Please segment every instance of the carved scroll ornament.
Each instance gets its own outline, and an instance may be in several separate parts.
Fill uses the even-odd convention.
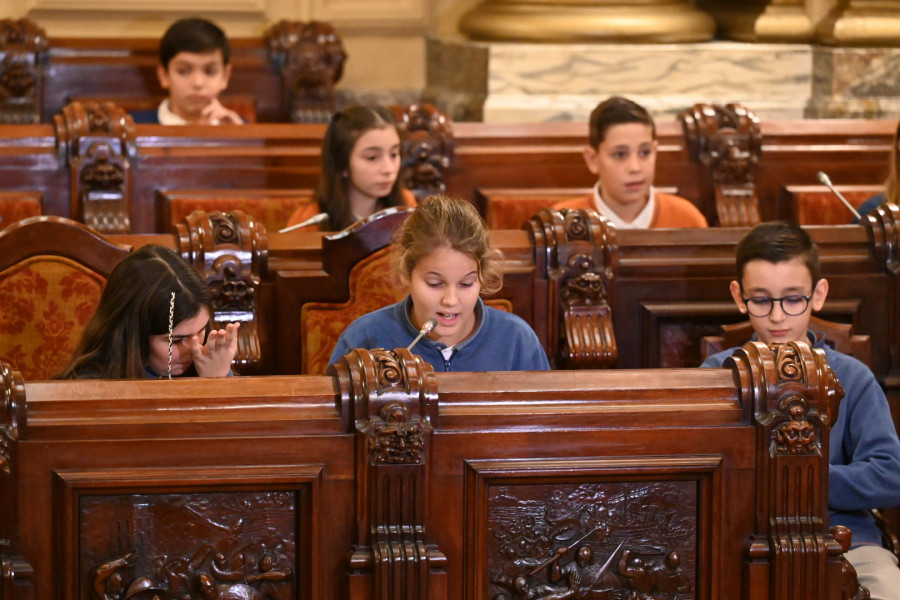
[[[423,103],[404,107],[396,106],[392,107],[401,134],[402,148],[401,180],[406,187],[411,190],[419,201],[430,195],[446,192],[445,174],[452,161],[454,149],[452,122],[450,118],[431,104]]]
[[[238,349],[233,365],[240,372],[248,374],[260,370],[262,358],[259,339],[257,290],[267,267],[268,252],[266,231],[263,226],[241,211],[233,211],[229,213],[196,211],[175,227],[182,256],[200,273],[213,295],[213,319],[215,327],[224,327],[226,323],[241,322],[238,334]]]
[[[42,113],[41,90],[43,75],[43,65],[46,61],[49,42],[44,30],[28,19],[2,19],[0,23],[0,122],[13,124],[18,123],[40,123]]]
[[[341,78],[346,55],[341,39],[329,23],[313,21],[307,23],[283,20],[270,28],[265,35],[269,49],[270,61],[281,71],[290,100],[292,122],[327,122],[334,110],[335,85]]]
[[[753,169],[760,159],[762,139],[758,118],[750,111],[738,104],[719,105],[695,104],[692,108],[683,112],[680,117],[688,149],[693,160],[707,168],[712,183],[719,226],[751,226],[760,222],[759,204],[756,192]]]
[[[542,268],[552,283],[550,303],[554,311],[550,324],[551,336],[548,353],[556,366],[566,368],[606,368],[616,365],[617,349],[613,327],[610,295],[617,261],[616,235],[614,226],[593,211],[577,210],[554,211],[545,209],[530,220],[538,268]]]

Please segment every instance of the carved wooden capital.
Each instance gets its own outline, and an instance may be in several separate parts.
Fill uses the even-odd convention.
[[[271,63],[282,72],[285,87],[290,98],[292,122],[326,122],[334,111],[334,86],[341,77],[346,56],[341,39],[330,24],[316,21],[305,22],[282,20],[271,27],[265,34]]]
[[[454,151],[454,139],[451,119],[431,104],[423,103],[410,105],[406,107],[396,106],[392,107],[401,134],[403,159],[401,167],[401,181],[420,201],[429,195],[446,192],[445,174],[451,163]]]
[[[897,205],[885,202],[864,217],[861,222],[867,229],[875,258],[884,265],[887,272],[895,275],[900,275],[900,209]]]
[[[17,19],[0,19],[0,51],[6,51],[11,48],[22,49],[32,52],[45,52],[49,47],[49,41],[45,32],[40,26],[28,19]]]
[[[741,401],[753,416],[757,425],[756,459],[760,472],[756,494],[757,516],[747,554],[747,569],[753,573],[756,564],[768,563],[766,570],[776,597],[790,597],[783,585],[788,585],[784,572],[791,572],[790,579],[811,582],[810,597],[826,597],[826,589],[836,589],[843,577],[840,551],[826,526],[828,521],[827,464],[820,456],[828,452],[829,434],[843,391],[823,352],[797,342],[770,346],[757,342],[749,342],[725,363],[735,368],[740,387]],[[805,498],[802,503],[790,498]]]
[[[98,141],[102,140],[119,155],[132,157],[136,155],[136,144],[133,119],[122,108],[111,102],[84,102],[76,101],[65,106],[60,114],[54,115],[54,121],[59,151],[70,162],[88,151]]]
[[[234,361],[236,368],[245,374],[260,371],[262,358],[259,338],[257,309],[258,305],[257,291],[267,268],[268,253],[266,232],[263,226],[241,211],[227,213],[195,211],[185,219],[184,223],[175,226],[181,254],[204,278],[213,296],[213,320],[217,327],[233,322],[240,322],[237,354]]]
[[[679,115],[684,133],[686,146],[693,160],[707,168],[713,187],[719,224],[723,226],[749,226],[761,222],[755,188],[753,169],[759,160],[762,146],[762,137],[758,119],[755,114],[738,104],[719,105],[697,104]]]
[[[548,353],[558,368],[606,368],[616,365],[617,351],[612,319],[611,302],[612,285],[618,258],[615,227],[592,210],[569,210],[557,211],[542,209],[530,222],[535,254],[535,264],[539,272],[550,280],[550,346]]]
[[[386,600],[398,598],[409,599],[440,596],[439,588],[446,584],[444,569],[446,558],[436,545],[428,542],[425,529],[428,503],[426,495],[432,425],[437,417],[437,390],[432,366],[404,348],[375,350],[355,349],[328,367],[328,374],[335,376],[344,420],[357,430],[357,529],[350,559],[351,596]]]

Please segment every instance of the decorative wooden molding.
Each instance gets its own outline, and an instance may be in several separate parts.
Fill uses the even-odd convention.
[[[238,350],[234,360],[236,370],[250,375],[260,369],[262,360],[259,335],[258,299],[257,294],[261,279],[267,269],[268,252],[266,231],[263,226],[241,211],[227,213],[195,211],[175,227],[181,254],[201,275],[209,286],[213,299],[213,326],[220,327],[232,322],[241,322],[238,337]]]
[[[613,328],[611,291],[618,258],[616,232],[614,226],[591,210],[568,210],[558,211],[543,209],[530,221],[536,268],[550,280],[548,305],[550,306],[549,325],[548,354],[558,368],[609,368],[615,366],[617,358],[617,347]]]
[[[454,150],[452,120],[430,103],[408,105],[407,107],[393,106],[392,108],[401,133],[403,158],[400,177],[406,187],[411,190],[419,201],[432,194],[440,194],[446,192],[445,174],[451,163]]]
[[[281,72],[289,98],[291,120],[298,123],[315,122],[327,122],[334,111],[335,97],[335,85],[341,78],[346,55],[341,39],[330,24],[318,21],[304,22],[282,20],[271,27],[264,36],[269,48],[270,61]]]
[[[67,161],[70,167],[70,188],[71,210],[74,217],[100,232],[107,234],[129,233],[131,229],[130,214],[131,192],[131,166],[128,158],[136,154],[133,119],[122,109],[111,102],[72,102],[65,107],[61,114],[54,116],[54,121],[60,158]]]
[[[20,431],[25,425],[25,398],[24,381],[20,373],[7,363],[0,361],[0,488],[3,492],[0,496],[0,510],[5,516],[5,520],[0,526],[0,598],[22,599],[33,599],[33,569],[27,560],[20,554],[21,550],[17,528],[19,524],[18,495],[17,443],[20,436]]]
[[[749,582],[765,582],[775,596],[788,598],[790,582],[805,581],[807,597],[828,597],[828,590],[838,589],[844,579],[842,550],[827,528],[828,519],[827,468],[820,455],[828,449],[830,428],[837,416],[838,407],[844,393],[834,373],[827,364],[824,352],[796,342],[769,347],[759,342],[749,342],[725,362],[736,369],[742,390],[742,404],[751,410],[757,425],[757,442],[756,459],[761,469],[756,495],[757,517],[748,547],[746,567]],[[827,548],[821,560],[810,560],[815,548]],[[793,572],[789,580],[781,575],[789,568]],[[788,497],[803,498],[804,502],[788,501]]]
[[[44,30],[28,19],[2,19],[0,23],[0,123],[40,123],[42,107],[43,66],[46,61],[49,42]]]
[[[753,177],[753,169],[760,158],[762,139],[758,118],[750,111],[738,104],[719,105],[695,104],[692,108],[684,111],[679,116],[684,132],[686,144],[693,160],[707,169],[713,186],[717,215],[720,226],[753,226],[761,221],[755,183]]]
[[[365,504],[357,507],[357,529],[350,558],[349,597],[378,600],[446,597],[445,555],[427,537],[425,527],[428,517],[427,487],[432,427],[437,418],[437,389],[432,367],[406,349],[370,350],[356,349],[329,367],[328,373],[337,377],[342,419],[357,431],[357,471],[358,501]]]

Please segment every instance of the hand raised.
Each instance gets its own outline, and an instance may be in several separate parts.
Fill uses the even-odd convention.
[[[206,344],[201,344],[199,336],[193,336],[191,340],[191,350],[195,367],[199,376],[206,377],[222,377],[229,373],[232,361],[236,353],[238,340],[237,333],[241,323],[229,323],[225,329],[212,330],[208,333]]]

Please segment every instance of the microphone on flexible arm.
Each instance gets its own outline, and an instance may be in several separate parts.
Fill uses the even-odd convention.
[[[294,230],[321,223],[326,221],[330,218],[327,212],[323,212],[318,214],[317,214],[312,217],[292,226],[280,230],[277,232],[282,233],[289,232]]]
[[[818,171],[816,175],[818,180],[837,196],[840,201],[850,210],[858,221],[861,217],[860,213],[856,209],[833,185],[829,177],[822,171]]]
[[[417,336],[407,348],[409,351],[419,342],[421,338],[429,333],[435,329],[438,323],[437,318],[430,318],[423,324]]]

